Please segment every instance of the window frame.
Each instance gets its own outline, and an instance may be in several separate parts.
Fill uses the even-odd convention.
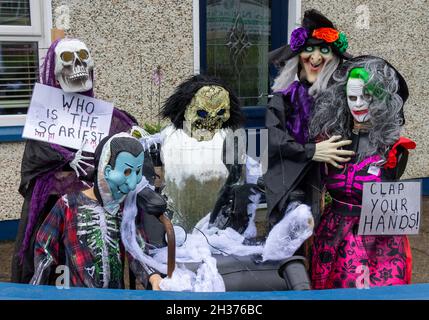
[[[271,15],[271,30],[276,32],[271,34],[271,42],[270,51],[282,46],[289,42],[291,32],[300,24],[301,16],[301,0],[272,0]],[[194,74],[207,73],[206,48],[206,32],[207,28],[206,19],[206,10],[207,0],[193,0],[193,19],[194,41]],[[247,119],[246,128],[253,128],[258,129],[264,127],[264,122],[266,106],[250,106],[245,105],[242,109]],[[269,76],[274,77],[277,72],[274,67],[270,66]],[[287,24],[285,24],[283,17],[287,15]]]
[[[18,35],[29,36],[27,35],[36,36],[42,36],[42,21],[40,13],[42,13],[42,8],[44,4],[44,1],[36,0],[29,0],[30,10],[30,17],[31,25],[27,26],[11,25],[0,25],[0,34],[3,35],[17,36]]]
[[[0,42],[4,42],[8,41],[13,42],[37,42],[38,46],[39,67],[42,64],[44,56],[50,44],[50,36],[52,25],[52,4],[51,0],[30,0],[30,6],[31,26],[0,26]],[[18,115],[0,115],[0,142],[9,141],[23,141],[22,134],[24,123],[25,125],[26,115],[20,114]]]

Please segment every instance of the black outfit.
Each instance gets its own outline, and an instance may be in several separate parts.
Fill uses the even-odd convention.
[[[292,111],[292,107],[287,98],[281,93],[275,93],[268,106],[266,114],[265,124],[268,129],[268,169],[264,177],[266,189],[267,212],[270,228],[281,220],[288,203],[295,196],[294,192],[304,193],[305,203],[311,207],[316,226],[320,218],[321,178],[320,164],[316,162],[312,161],[315,151],[315,143],[307,143],[303,145],[296,142],[289,132],[286,126],[286,120]]]
[[[59,153],[51,148],[49,143],[33,140],[27,140],[24,151],[21,167],[21,180],[19,188],[19,193],[24,197],[24,201],[18,228],[17,236],[15,242],[14,255],[12,259],[11,278],[11,282],[22,283],[29,283],[34,273],[34,254],[33,250],[37,231],[59,198],[59,195],[54,194],[50,195],[45,205],[38,216],[36,223],[31,236],[29,248],[21,261],[18,255],[22,245],[28,221],[28,215],[29,211],[36,179],[64,162],[63,156]],[[62,171],[70,171],[72,170],[67,164]]]
[[[395,168],[382,170],[382,181],[395,181],[399,180],[405,171],[408,160],[409,152],[407,149],[402,146],[397,146],[397,164]],[[369,134],[368,130],[354,130],[349,138],[352,142],[352,144],[344,147],[345,150],[349,150],[353,151],[357,154],[366,152],[369,146]],[[360,216],[360,208],[357,215]]]

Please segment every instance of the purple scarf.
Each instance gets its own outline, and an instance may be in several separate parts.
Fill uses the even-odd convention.
[[[294,81],[288,88],[280,91],[284,96],[288,97],[293,110],[291,115],[286,119],[286,127],[290,133],[298,143],[303,144],[307,143],[309,138],[309,134],[308,129],[312,106],[313,104],[313,98],[309,95],[308,90],[309,89],[308,85],[303,83],[299,81]]]

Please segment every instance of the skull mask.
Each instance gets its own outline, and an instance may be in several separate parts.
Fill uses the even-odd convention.
[[[92,73],[94,63],[87,46],[82,42],[78,40],[61,40],[55,49],[56,62],[55,60],[55,76],[61,87],[66,92],[85,92],[93,88]]]
[[[192,133],[190,135],[200,141],[207,141],[212,139],[217,130],[221,129],[223,125],[230,117],[230,104],[229,93],[223,87],[212,85],[200,88],[192,99],[185,112],[184,117],[186,121],[185,128]]]

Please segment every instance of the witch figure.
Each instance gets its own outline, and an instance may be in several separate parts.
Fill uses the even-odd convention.
[[[400,136],[404,120],[403,106],[408,97],[408,89],[405,80],[393,66],[383,59],[372,56],[360,56],[346,62],[334,73],[328,89],[319,96],[315,102],[315,112],[310,125],[311,136],[318,140],[340,135],[354,141],[347,149],[353,151],[357,154],[342,168],[327,165],[323,178],[323,182],[332,198],[332,202],[324,211],[319,225],[316,229],[312,249],[311,274],[312,288],[319,289],[359,287],[364,276],[369,286],[380,286],[409,284],[411,280],[411,252],[407,235],[359,235],[358,231],[362,204],[363,182],[396,181],[404,172],[408,157],[408,149],[415,149],[415,142]]]
[[[336,30],[332,22],[316,10],[307,10],[304,15],[302,26],[292,32],[290,44],[274,51],[270,54],[270,61],[282,68],[272,87],[274,94],[267,109],[265,125],[268,129],[268,168],[264,178],[270,228],[274,225],[283,217],[288,204],[296,200],[303,202],[311,207],[315,222],[317,224],[321,195],[319,191],[320,181],[319,167],[316,162],[329,162],[337,166],[339,162],[344,162],[351,153],[336,149],[351,142],[345,141],[335,142],[342,137],[334,137],[333,139],[316,144],[309,140],[308,128],[313,104],[313,97],[326,90],[329,78],[343,60],[350,57],[346,52],[348,44],[345,34]]]
[[[353,152],[338,149],[352,142],[347,140],[340,141],[342,137],[338,136],[316,143],[310,140],[309,127],[314,97],[327,90],[328,80],[343,60],[351,58],[347,52],[348,42],[345,34],[338,31],[330,20],[316,10],[307,10],[303,16],[302,26],[292,31],[290,44],[280,48],[270,53],[270,61],[281,68],[279,76],[275,80],[272,89],[274,93],[267,108],[265,123],[268,130],[268,167],[263,178],[265,186],[269,229],[290,216],[299,218],[301,214],[309,215],[308,227],[302,229],[303,234],[298,235],[293,232],[294,228],[290,227],[290,237],[302,240],[294,257],[302,264],[308,254],[308,247],[302,245],[309,236],[304,234],[318,224],[323,197],[321,187],[320,163],[330,163],[341,168],[341,163],[348,161]],[[306,211],[300,206],[305,204]],[[290,219],[292,224],[297,219]]]

